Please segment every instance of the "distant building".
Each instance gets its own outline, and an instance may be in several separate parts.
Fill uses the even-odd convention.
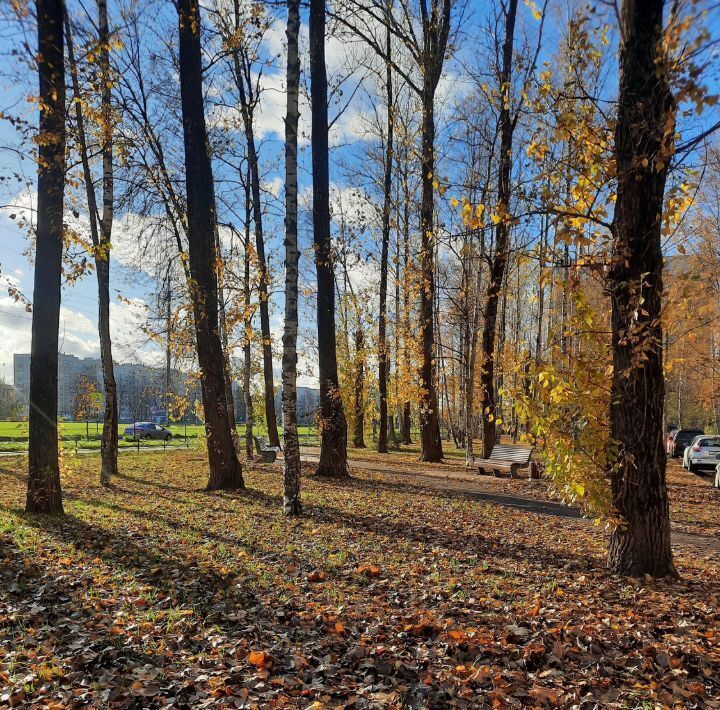
[[[119,418],[121,422],[146,421],[166,422],[165,400],[167,375],[165,369],[138,364],[116,363],[114,368],[118,394]],[[94,382],[98,391],[103,389],[102,366],[99,358],[81,358],[60,353],[58,357],[58,416],[65,419],[74,419],[74,403],[78,378],[82,376]],[[14,354],[14,385],[19,403],[19,413],[23,418],[28,415],[30,354]],[[297,387],[297,405],[298,425],[303,426],[315,425],[319,398],[318,390],[305,387]],[[187,374],[177,370],[172,370],[170,388],[173,392],[187,395],[189,402],[188,421],[194,420],[193,405],[195,400],[203,401],[198,383],[188,387]],[[232,386],[237,423],[242,424],[246,422],[246,410],[242,387],[234,380]],[[275,408],[281,422],[281,388],[275,395]],[[256,411],[262,411],[263,401],[257,398],[254,403]]]
[[[155,368],[139,364],[116,363],[114,368],[118,394],[119,420],[123,422],[146,420],[166,422],[165,400],[167,375],[163,368]],[[77,382],[81,376],[95,382],[98,392],[103,390],[102,364],[99,358],[81,358],[60,353],[58,357],[58,417],[72,420]],[[30,354],[14,354],[14,385],[20,404],[20,416],[28,415]],[[183,372],[172,370],[170,387],[172,391],[185,393],[187,378]],[[202,398],[198,386],[192,386],[188,395],[190,406],[189,416],[194,419],[191,413],[194,400]]]
[[[319,390],[303,387],[297,387],[297,412],[298,426],[310,426],[315,425],[319,398]],[[246,423],[246,409],[243,390],[240,384],[234,381],[232,385],[236,423],[241,424]],[[282,424],[282,387],[275,393],[274,405],[279,424]],[[264,419],[264,399],[260,397],[255,397],[253,404],[256,415]]]
[[[299,426],[314,426],[317,421],[317,413],[319,402],[319,390],[307,387],[297,386],[297,422]],[[282,389],[280,388],[276,394],[275,399],[275,408],[278,415],[278,421],[282,422]]]

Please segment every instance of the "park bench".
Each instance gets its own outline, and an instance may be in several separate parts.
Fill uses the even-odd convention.
[[[518,469],[529,467],[531,456],[533,451],[532,447],[517,445],[496,444],[493,448],[489,458],[476,460],[476,464],[480,473],[486,470],[492,471],[495,476],[509,472],[510,476],[514,477]]]
[[[261,457],[263,463],[272,463],[276,460],[277,452],[280,450],[279,447],[270,446],[265,438],[255,436],[254,439],[257,454]]]

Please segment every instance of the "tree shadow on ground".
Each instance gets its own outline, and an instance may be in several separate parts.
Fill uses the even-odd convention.
[[[357,477],[352,477],[340,485],[346,488],[352,488],[362,492],[384,490],[395,492],[409,492],[449,500],[477,500],[532,513],[575,519],[582,519],[582,515],[579,509],[559,503],[517,495],[502,493],[495,493],[461,489],[461,484],[453,483],[448,487],[439,478],[438,483],[428,482],[387,481],[369,480]],[[339,484],[333,481],[313,477],[313,480],[330,486]],[[408,472],[400,475],[413,477],[417,475]]]
[[[440,547],[454,554],[473,554],[482,557],[504,558],[514,564],[531,561],[535,564],[552,567],[573,566],[583,569],[597,562],[593,557],[570,549],[570,540],[565,533],[553,542],[546,538],[543,546],[518,542],[509,543],[480,532],[443,529],[424,522],[420,513],[416,524],[409,526],[406,521],[399,521],[382,514],[369,515],[329,504],[306,501],[305,516],[343,528],[351,528],[360,533],[369,533],[387,540],[389,544],[398,539],[431,548]],[[227,505],[244,501],[251,502],[280,517],[281,495],[270,494],[252,487],[238,491],[202,493],[202,511],[193,510],[191,515],[181,506],[191,501],[180,501],[176,518],[163,514],[162,506],[155,506],[150,509],[107,499],[80,495],[70,490],[65,490],[65,498],[138,518],[152,525],[159,522],[176,531],[187,530],[203,538],[244,550],[249,556],[259,551],[240,537],[213,529],[213,520],[202,523],[202,515],[232,514]],[[110,553],[116,556],[115,561],[128,566],[141,573],[146,565],[136,561],[152,557],[154,567],[175,563],[175,559],[158,549],[141,548],[134,537],[125,532],[122,546],[106,544],[109,533],[102,528],[96,528],[71,515],[65,525],[61,519],[51,519],[48,527],[36,526],[79,546],[91,545],[90,549],[102,557]],[[442,490],[402,483],[371,481],[355,478],[338,482],[313,477],[312,482],[321,484],[322,491],[333,492],[327,498],[342,499],[350,489],[361,495],[381,491],[420,493],[447,500],[468,500],[466,492]],[[162,483],[126,476],[127,481],[163,489]],[[136,490],[115,487],[111,492],[122,497],[139,495]],[[164,495],[157,489],[150,500],[163,499],[177,506],[177,497]],[[163,583],[161,577],[153,579],[151,583]],[[30,522],[34,519],[15,509]],[[479,510],[478,523],[482,522],[482,514]],[[190,522],[199,518],[201,524]]]

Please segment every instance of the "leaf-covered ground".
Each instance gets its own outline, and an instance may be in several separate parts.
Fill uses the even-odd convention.
[[[193,451],[124,456],[122,476],[109,491],[97,486],[97,458],[86,456],[64,480],[66,517],[59,519],[32,518],[22,513],[26,480],[21,460],[0,460],[0,704],[59,707],[429,707],[720,707],[720,560],[716,552],[680,546],[675,550],[681,582],[616,579],[604,570],[605,532],[584,521],[541,515],[485,503],[397,474],[354,469],[352,481],[334,484],[304,477],[305,516],[293,521],[280,516],[280,468],[255,464],[246,474],[248,491],[235,494],[203,492],[206,476],[204,458]],[[713,529],[719,499],[707,485],[677,494],[682,479],[673,483],[673,496],[687,497],[683,523],[696,533]]]

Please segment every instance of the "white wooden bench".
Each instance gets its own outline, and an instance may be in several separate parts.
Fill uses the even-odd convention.
[[[276,460],[277,452],[280,450],[279,447],[270,446],[265,438],[255,436],[254,439],[257,454],[261,457],[263,463],[272,463]]]
[[[533,448],[519,445],[515,445],[495,444],[488,459],[479,459],[475,462],[481,474],[484,471],[492,471],[495,476],[505,473],[509,473],[511,477],[515,476],[518,469],[525,468],[529,466]]]

